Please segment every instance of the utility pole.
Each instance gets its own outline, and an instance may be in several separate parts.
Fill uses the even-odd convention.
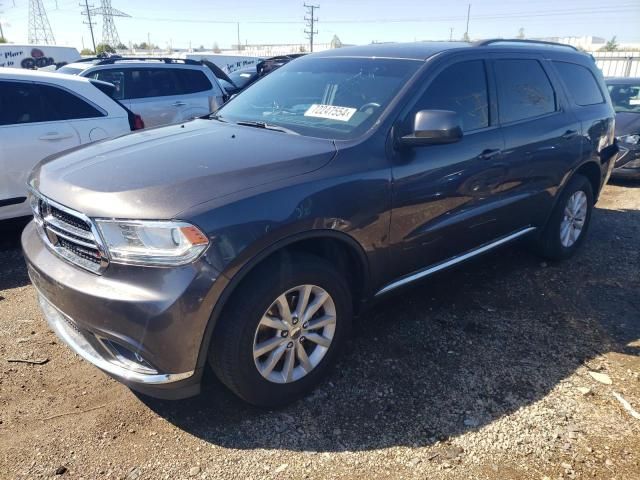
[[[93,8],[93,5],[90,6],[88,3],[88,0],[84,0],[84,6],[81,2],[79,7],[84,7],[85,11],[80,14],[87,17],[87,21],[82,23],[88,25],[90,30],[94,54],[97,54],[96,49],[95,39],[94,35],[93,26],[95,24],[91,19],[91,8]]]
[[[452,27],[450,27],[450,37],[449,41],[452,41],[453,39],[453,32],[454,28]]]
[[[315,30],[315,25],[318,20],[315,16],[315,10],[321,7],[317,5],[308,4],[304,3],[304,7],[308,9],[307,10],[308,16],[303,17],[307,22],[306,26],[310,29],[305,31],[310,42],[310,52],[313,52],[314,40],[314,35],[318,34],[318,30]]]
[[[470,13],[471,5],[469,2],[468,7],[467,18],[466,23],[465,40],[468,41],[470,40],[469,33],[468,35],[469,29]]]
[[[240,41],[240,22],[237,22],[237,48],[239,52],[242,49]]]
[[[130,17],[130,15],[112,7],[111,0],[101,0],[101,7],[99,8],[92,9],[91,12],[94,16],[99,15],[103,16],[103,24],[102,43],[110,46],[116,49],[121,42],[114,21],[114,17]]]

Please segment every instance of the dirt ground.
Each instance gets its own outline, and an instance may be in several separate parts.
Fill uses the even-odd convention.
[[[19,248],[19,224],[5,224],[0,239],[0,478],[146,479],[213,478],[248,479],[468,479],[548,479],[565,478],[640,479],[640,422],[613,394],[629,402],[630,408],[640,411],[640,191],[639,184],[608,185],[595,211],[589,238],[577,256],[562,264],[545,264],[522,246],[513,245],[389,297],[360,319],[349,347],[332,376],[309,397],[279,411],[262,411],[243,404],[210,377],[201,397],[179,402],[162,402],[137,396],[70,352],[48,329],[38,309],[34,290],[29,282]],[[9,363],[7,359],[49,360],[44,365]]]

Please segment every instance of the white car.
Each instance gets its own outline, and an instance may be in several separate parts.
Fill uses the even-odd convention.
[[[74,147],[110,137],[121,135],[143,126],[130,111],[108,96],[109,91],[114,86],[83,78],[36,71],[11,69],[0,69],[0,220],[31,214],[26,196],[26,182],[29,173],[36,163],[48,156]]]
[[[152,127],[183,122],[213,112],[226,101],[227,94],[210,68],[195,60],[167,58],[127,58],[113,56],[106,58],[91,58],[66,65],[55,71],[59,73],[77,75],[111,83],[116,86],[115,98],[141,117],[147,127]]]

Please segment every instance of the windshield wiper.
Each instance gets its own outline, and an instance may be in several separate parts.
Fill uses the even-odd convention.
[[[255,121],[245,121],[241,120],[236,122],[237,125],[249,126],[252,127],[277,131],[290,134],[299,135],[298,133],[292,130],[288,129],[284,127],[269,124],[265,122]]]
[[[227,121],[222,119],[221,115],[218,114],[214,112],[202,117],[204,119],[211,119],[226,123]]]

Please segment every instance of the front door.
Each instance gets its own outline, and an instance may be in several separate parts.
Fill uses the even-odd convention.
[[[399,126],[402,134],[408,133],[416,111],[434,109],[457,111],[461,119],[464,134],[461,141],[452,144],[424,146],[395,152],[393,163],[393,206],[391,230],[392,255],[394,259],[392,270],[397,277],[417,271],[480,246],[501,234],[496,202],[496,187],[502,183],[506,171],[502,154],[504,143],[501,131],[496,124],[487,66],[485,60],[465,60],[443,66],[437,74],[426,81],[428,85]]]

